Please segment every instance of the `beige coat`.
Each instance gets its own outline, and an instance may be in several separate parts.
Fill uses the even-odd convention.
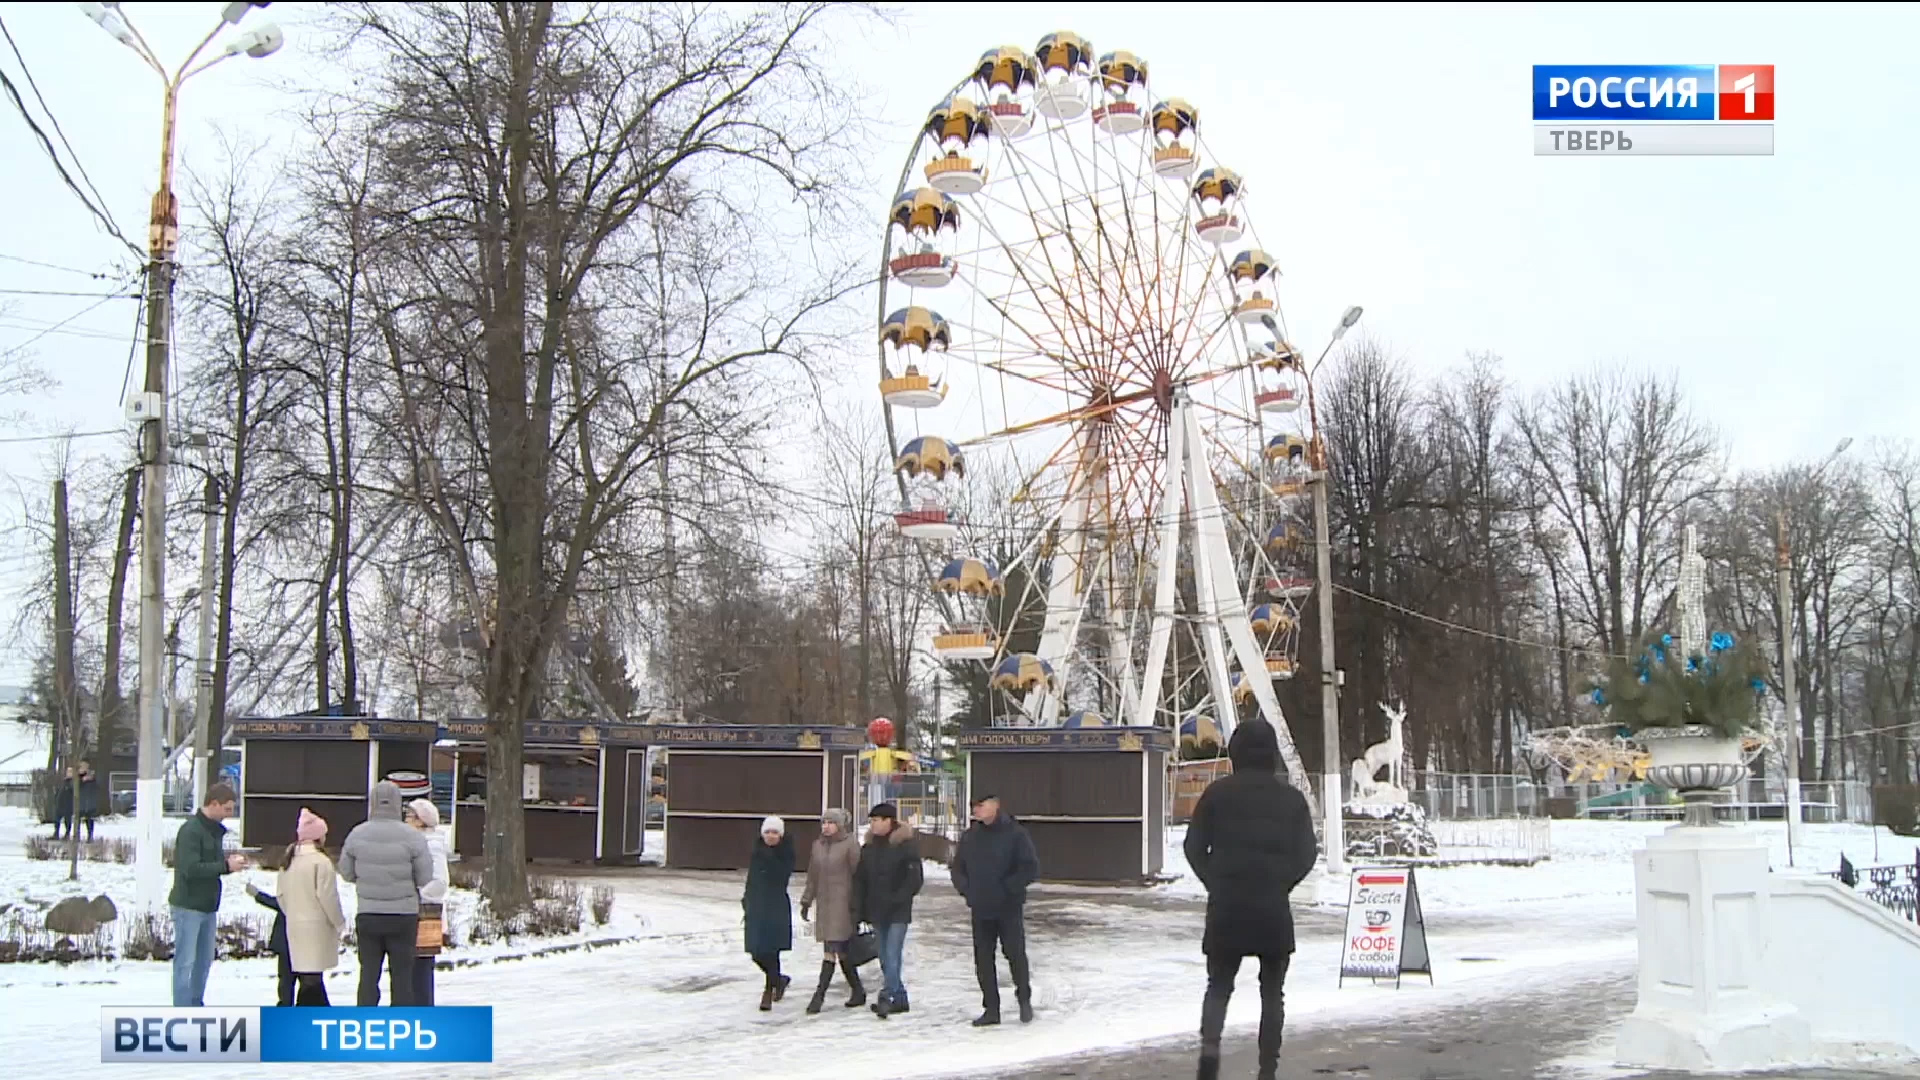
[[[827,812],[829,817],[842,823],[841,832],[831,840],[824,836],[815,840],[810,853],[806,887],[802,899],[803,908],[812,905],[811,917],[816,941],[823,943],[846,942],[854,936],[854,882],[860,854],[860,846],[852,834],[845,810],[834,809]]]
[[[289,864],[277,877],[277,898],[285,917],[291,970],[297,973],[316,973],[332,969],[339,964],[341,937],[346,925],[340,902],[336,872],[332,863],[324,853],[311,844],[299,844]]]

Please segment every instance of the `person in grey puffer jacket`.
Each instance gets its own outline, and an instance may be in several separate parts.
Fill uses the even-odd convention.
[[[367,1007],[379,1005],[382,960],[389,971],[391,1005],[405,1008],[415,1004],[413,969],[418,931],[420,890],[434,879],[433,857],[424,835],[402,821],[402,795],[396,784],[382,779],[373,786],[370,818],[352,829],[345,840],[338,863],[339,877],[355,886],[357,898],[355,930],[360,969],[357,1005]]]

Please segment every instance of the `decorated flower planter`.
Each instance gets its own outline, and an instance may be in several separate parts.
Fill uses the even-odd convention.
[[[1696,725],[1671,728],[1649,728],[1637,732],[1634,737],[1644,743],[1651,759],[1646,776],[1653,784],[1676,792],[1687,804],[1687,822],[1698,825],[1715,824],[1711,808],[1713,796],[1745,779],[1748,772],[1740,739],[1724,737],[1710,727]]]

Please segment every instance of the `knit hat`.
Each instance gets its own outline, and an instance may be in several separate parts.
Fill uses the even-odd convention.
[[[882,818],[891,821],[899,819],[896,805],[891,802],[882,802],[876,804],[870,809],[869,818]]]
[[[418,798],[408,803],[407,807],[419,821],[429,828],[437,828],[440,823],[440,817],[436,805],[428,799]]]
[[[328,830],[327,821],[303,807],[299,812],[296,830],[297,840],[302,843],[318,843],[326,837]]]
[[[764,834],[770,832],[785,836],[785,825],[783,819],[777,816],[769,816],[763,819],[760,831]]]

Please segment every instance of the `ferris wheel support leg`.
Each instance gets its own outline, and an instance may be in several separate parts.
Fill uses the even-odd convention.
[[[1223,636],[1226,594],[1239,595],[1237,586],[1232,579],[1232,561],[1226,547],[1224,515],[1215,495],[1213,477],[1200,451],[1205,442],[1190,408],[1187,412],[1188,437],[1187,460],[1179,465],[1187,480],[1189,502],[1196,524],[1196,542],[1193,554],[1196,598],[1199,606],[1203,658],[1222,738],[1230,738],[1238,719],[1232,695],[1227,649]],[[1264,669],[1264,664],[1259,668],[1242,668],[1248,672]],[[1216,533],[1220,542],[1217,546],[1212,541]]]
[[[1094,486],[1091,480],[1093,469],[1083,440],[1080,458],[1060,520],[1061,546],[1051,560],[1046,612],[1037,654],[1054,668],[1054,686],[1030,691],[1023,704],[1028,718],[1041,726],[1057,726],[1069,677],[1073,646],[1078,637],[1086,596],[1084,586],[1090,579],[1085,563],[1085,534]]]
[[[1223,626],[1262,716],[1274,727],[1284,763],[1316,814],[1319,808],[1292,735],[1266,672],[1265,655],[1252,634],[1245,603],[1234,576],[1224,519],[1207,465],[1195,454],[1189,464],[1190,487],[1198,535],[1195,556],[1197,578],[1203,582],[1211,580],[1213,597],[1208,624],[1217,636]],[[1188,413],[1189,439],[1195,446],[1200,445],[1197,419]],[[1216,687],[1216,698],[1224,697]]]
[[[1184,493],[1182,465],[1185,457],[1185,416],[1190,409],[1185,390],[1176,393],[1173,422],[1168,428],[1168,457],[1163,474],[1167,479],[1162,501],[1156,573],[1154,609],[1137,713],[1133,717],[1134,726],[1147,727],[1155,725],[1165,666],[1175,617],[1177,558]]]

